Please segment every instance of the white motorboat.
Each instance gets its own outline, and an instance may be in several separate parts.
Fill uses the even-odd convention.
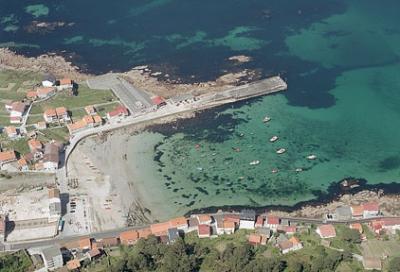
[[[286,152],[286,149],[285,148],[281,148],[277,150],[276,153],[278,154],[282,154]]]
[[[279,170],[275,168],[274,169],[273,168],[271,172],[274,174],[279,172]]]
[[[312,154],[306,157],[308,158],[306,159],[310,160],[314,160],[318,157],[316,155]]]
[[[296,168],[295,171],[298,172],[302,172],[304,170],[301,168]]]
[[[255,160],[249,163],[251,165],[257,165],[261,162],[259,160]]]
[[[276,141],[279,139],[278,136],[275,136],[271,137],[269,141],[271,142],[275,142]]]
[[[266,116],[265,116],[263,120],[264,123],[266,123],[270,121],[272,119],[270,117]]]

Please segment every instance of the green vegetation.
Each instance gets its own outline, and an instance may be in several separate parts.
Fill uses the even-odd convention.
[[[86,271],[131,271],[211,271],[226,272],[230,271],[257,272],[288,272],[307,271],[311,272],[326,271],[335,271],[341,265],[351,268],[358,268],[357,264],[353,263],[351,255],[345,252],[339,252],[319,246],[309,246],[302,250],[283,255],[276,253],[276,248],[270,244],[266,246],[252,247],[246,242],[246,232],[240,231],[231,236],[223,236],[213,239],[199,239],[193,234],[188,234],[184,239],[180,239],[171,245],[161,244],[156,237],[152,236],[145,240],[141,239],[132,247],[121,247],[117,254],[111,254],[101,259],[96,263],[87,264]],[[266,251],[273,251],[272,257],[267,255]]]
[[[68,142],[69,137],[69,133],[67,128],[65,127],[58,127],[54,128],[49,128],[38,132],[38,140],[42,141],[43,142],[47,142],[51,140],[55,140],[60,141],[64,143]]]
[[[391,272],[398,272],[400,268],[400,257],[396,257],[392,258],[389,262],[388,267],[388,271]]]
[[[44,112],[47,108],[54,108],[63,106],[72,112],[79,109],[83,110],[85,106],[92,105],[107,103],[117,101],[117,99],[114,95],[111,90],[95,90],[91,89],[85,84],[80,84],[77,91],[77,95],[71,95],[64,91],[58,92],[55,96],[50,99],[40,103],[36,103],[32,108],[31,113],[34,114],[40,114]]]
[[[21,154],[24,154],[29,152],[30,151],[28,146],[27,141],[25,138],[22,138],[14,140],[10,140],[5,134],[1,134],[0,136],[0,140],[2,144],[3,148],[5,148],[10,150],[12,149],[16,151]]]
[[[20,100],[24,98],[27,90],[32,89],[37,83],[41,82],[41,78],[42,76],[38,73],[26,71],[6,70],[0,70],[0,97],[3,101],[6,100]]]
[[[18,251],[18,252],[11,254],[0,255],[0,271],[5,272],[22,272],[29,271],[32,267],[32,263],[29,257],[25,251]]]
[[[331,247],[339,249],[343,249],[350,252],[360,254],[361,252],[358,245],[362,242],[361,241],[360,235],[358,231],[351,229],[347,226],[341,225],[337,225],[336,228],[337,236],[331,240]]]

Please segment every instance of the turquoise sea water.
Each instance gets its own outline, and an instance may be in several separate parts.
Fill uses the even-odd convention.
[[[150,191],[159,198],[147,199],[149,205],[156,202],[180,213],[192,209],[211,206],[238,205],[264,206],[271,204],[292,205],[315,197],[315,190],[325,190],[333,182],[349,176],[365,178],[370,184],[400,182],[400,21],[398,14],[400,2],[392,0],[380,2],[370,0],[328,1],[212,1],[185,1],[169,0],[141,1],[121,1],[108,10],[106,1],[97,1],[97,5],[70,0],[68,5],[61,1],[43,2],[21,1],[27,5],[8,3],[1,11],[0,43],[9,44],[13,42],[20,53],[32,55],[44,52],[66,50],[66,54],[83,67],[93,71],[124,70],[136,65],[149,63],[158,69],[165,69],[186,80],[195,75],[195,80],[212,79],[227,71],[243,68],[258,68],[265,76],[281,73],[290,86],[287,92],[203,113],[195,120],[179,122],[175,127],[166,126],[135,136],[136,145],[129,151],[130,155],[144,158],[131,167],[138,170],[133,178],[140,181],[145,191]],[[65,21],[74,25],[48,32],[28,33],[23,29],[33,20]],[[243,54],[253,57],[253,61],[238,68],[227,61],[228,56]],[[288,149],[285,154],[277,155],[274,150],[281,147]],[[315,153],[319,159],[309,162],[305,157]],[[265,115],[272,116],[272,121],[267,124],[261,122]],[[82,10],[93,9],[90,17],[84,17]],[[268,141],[274,134],[281,138],[273,144]],[[261,163],[255,167],[248,164],[255,159]],[[294,172],[297,167],[305,170],[300,173]],[[280,171],[274,174],[270,171],[276,168]]]

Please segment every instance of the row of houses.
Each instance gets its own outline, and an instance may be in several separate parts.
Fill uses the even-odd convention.
[[[71,121],[71,119],[68,111],[66,107],[59,107],[55,108],[49,108],[44,111],[43,116],[45,122],[48,123],[52,123],[57,122],[66,123],[70,121]]]
[[[16,169],[23,171],[27,171],[30,169],[29,165],[32,165],[31,169],[39,171],[47,171],[51,172],[56,170],[59,166],[60,160],[60,153],[64,149],[63,144],[58,142],[54,141],[44,144],[39,141],[35,139],[32,139],[27,142],[31,152],[20,156],[13,150],[0,151],[0,169],[4,169],[7,167],[12,166]]]
[[[346,205],[338,207],[335,211],[334,216],[328,217],[328,219],[342,220],[357,219],[366,218],[364,219],[376,217],[380,215],[380,210],[379,203],[375,202],[368,202],[363,204],[350,206]]]

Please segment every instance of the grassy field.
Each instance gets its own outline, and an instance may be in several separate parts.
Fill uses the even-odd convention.
[[[9,149],[10,150],[12,149],[16,151],[21,154],[25,154],[30,152],[27,142],[28,141],[24,138],[19,139],[15,140],[10,140],[5,134],[1,134],[0,136],[0,140],[2,144],[3,148]]]
[[[362,243],[362,250],[363,254],[367,256],[380,257],[384,255],[389,256],[400,256],[400,243],[396,240],[392,240],[386,241],[378,240],[374,239],[376,240],[369,240]]]
[[[78,94],[75,96],[71,96],[64,92],[59,92],[52,98],[48,100],[41,103],[37,103],[32,107],[31,114],[38,114],[43,113],[46,109],[50,108],[54,108],[63,106],[72,112],[78,109],[82,109],[86,106],[111,102],[119,100],[114,96],[112,90],[93,90],[88,88],[86,84],[79,84]]]
[[[42,76],[41,74],[27,71],[4,70],[0,70],[0,99],[5,100],[20,100],[24,98],[27,90],[32,89],[35,84],[39,84],[41,82]],[[9,90],[5,90],[2,88],[7,88],[11,82],[14,86]],[[18,91],[20,89],[23,91]]]
[[[45,130],[41,130],[39,134],[38,132],[38,138],[40,141],[47,142],[51,140],[55,140],[60,141],[64,143],[68,142],[69,137],[69,133],[67,128],[65,127],[60,127],[56,128],[49,128]]]

